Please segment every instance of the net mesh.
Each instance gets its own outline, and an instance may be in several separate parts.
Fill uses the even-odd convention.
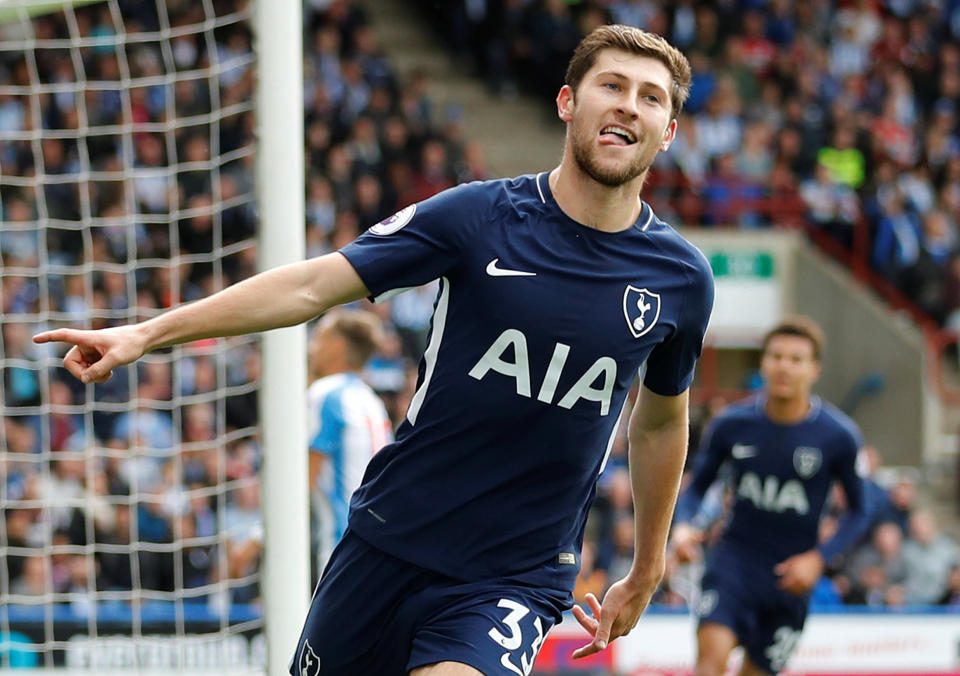
[[[253,185],[252,55],[248,4],[239,0],[113,0],[88,4],[14,2],[0,13],[0,255],[2,433],[0,439],[0,666],[66,666],[101,671],[112,668],[230,669],[264,664],[257,564],[262,532],[257,478],[259,451],[255,427],[259,354],[254,339],[211,340],[153,353],[101,384],[83,386],[61,368],[62,347],[32,344],[33,333],[54,327],[103,328],[143,320],[177,304],[199,298],[253,273],[255,261]]]

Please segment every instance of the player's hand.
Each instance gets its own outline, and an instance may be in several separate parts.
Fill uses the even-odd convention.
[[[702,558],[702,545],[705,535],[702,531],[688,524],[680,523],[675,526],[671,534],[670,543],[669,547],[675,556],[678,563],[684,563],[698,561]]]
[[[579,624],[590,633],[593,638],[592,642],[575,650],[572,654],[573,659],[580,659],[604,650],[611,641],[628,633],[636,624],[647,605],[656,586],[639,588],[625,580],[620,580],[612,585],[606,593],[601,606],[594,594],[588,592],[586,600],[591,612],[590,616],[578,605],[574,605],[572,611]]]
[[[809,592],[816,584],[823,573],[825,565],[822,556],[818,550],[814,549],[793,556],[774,566],[774,573],[780,577],[779,587],[795,595],[799,595]]]
[[[73,375],[84,383],[103,383],[112,376],[112,369],[134,361],[143,355],[146,349],[146,342],[136,325],[132,325],[98,330],[59,329],[40,333],[33,337],[34,343],[65,342],[72,345],[63,359],[64,366]]]

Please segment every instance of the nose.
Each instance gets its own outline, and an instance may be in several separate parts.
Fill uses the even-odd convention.
[[[638,107],[636,99],[632,93],[627,92],[618,100],[617,112],[632,119],[638,118],[639,113]]]

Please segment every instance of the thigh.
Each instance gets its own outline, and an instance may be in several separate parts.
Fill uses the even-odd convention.
[[[695,607],[699,627],[705,627],[712,624],[724,626],[734,633],[738,643],[744,644],[750,639],[756,626],[756,613],[754,596],[738,576],[727,569],[708,569],[702,580],[700,594]]]
[[[748,654],[744,654],[743,662],[738,676],[770,676],[771,672],[756,665]]]
[[[743,643],[752,666],[757,668],[757,673],[777,674],[783,669],[798,644],[807,613],[808,601],[807,597],[797,597],[781,592],[777,604],[763,610],[760,614],[757,629],[751,641]]]
[[[405,600],[430,584],[433,575],[397,559],[368,545],[348,531],[336,548],[315,591],[290,670],[296,676],[352,676],[363,673],[374,673],[386,676],[405,676],[411,636],[396,625],[396,617]]]
[[[732,629],[724,625],[712,622],[700,623],[697,632],[697,673],[724,674],[730,654],[740,641]]]
[[[528,674],[548,632],[559,619],[567,601],[567,594],[516,585],[480,583],[450,584],[426,590],[414,601],[418,607],[418,619],[413,634],[409,669],[451,662],[469,666],[487,676],[507,676]]]

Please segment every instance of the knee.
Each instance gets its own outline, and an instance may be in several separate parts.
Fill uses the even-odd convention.
[[[699,656],[693,671],[693,676],[723,676],[726,670],[726,659],[722,659],[720,655],[714,655],[708,654]]]

